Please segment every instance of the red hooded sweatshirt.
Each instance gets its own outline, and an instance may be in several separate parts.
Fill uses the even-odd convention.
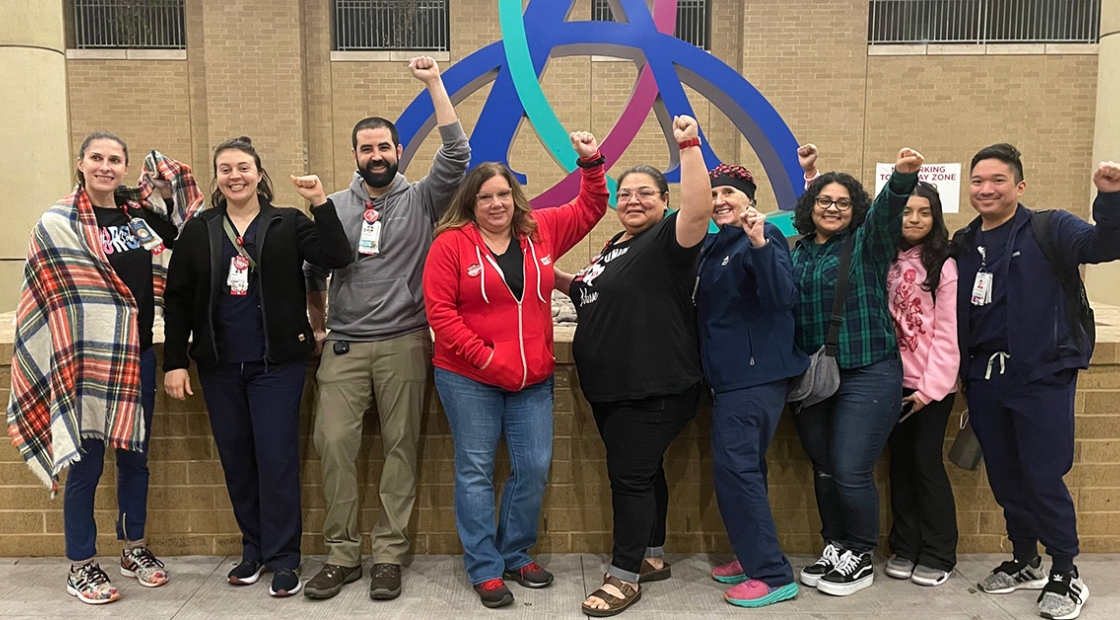
[[[435,334],[434,365],[482,383],[516,391],[546,379],[554,370],[551,294],[554,284],[553,264],[587,235],[606,212],[609,197],[602,165],[583,169],[579,195],[573,202],[557,207],[534,210],[533,217],[539,226],[531,237],[517,237],[523,254],[524,288],[521,302],[517,301],[504,279],[495,258],[483,240],[475,223],[441,233],[434,241],[427,258],[423,275],[423,290],[428,321]]]

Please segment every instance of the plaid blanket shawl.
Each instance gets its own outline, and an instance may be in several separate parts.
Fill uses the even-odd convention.
[[[125,284],[112,269],[103,250],[93,208],[85,191],[79,188],[45,212],[32,233],[21,298],[17,308],[11,394],[7,414],[9,436],[31,469],[54,494],[60,471],[81,457],[81,438],[102,439],[109,447],[140,451],[145,431],[140,402],[140,379],[138,317],[136,302]],[[202,206],[201,195],[191,175],[179,181],[183,195],[175,202],[179,217],[187,219]],[[153,280],[157,307],[161,307],[166,273],[166,251],[153,259]],[[190,175],[189,167],[176,163]]]

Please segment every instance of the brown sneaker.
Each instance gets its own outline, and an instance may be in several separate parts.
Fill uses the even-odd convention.
[[[374,600],[389,600],[397,598],[401,592],[401,568],[398,564],[382,563],[373,564],[369,597]]]
[[[307,598],[319,600],[328,599],[337,595],[345,584],[351,583],[361,578],[362,574],[362,569],[361,565],[354,567],[344,567],[328,563],[324,565],[316,575],[304,585],[304,593]]]

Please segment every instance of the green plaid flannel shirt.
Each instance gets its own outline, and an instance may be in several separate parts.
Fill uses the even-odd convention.
[[[903,174],[895,172],[888,183],[874,201],[863,224],[854,231],[846,230],[834,235],[825,244],[816,244],[812,235],[804,237],[797,242],[792,257],[794,279],[799,289],[799,298],[795,309],[796,319],[795,342],[803,350],[811,355],[823,346],[827,338],[841,254],[845,240],[851,234],[856,234],[844,312],[844,319],[840,329],[838,362],[842,369],[860,368],[899,354],[894,325],[889,311],[886,280],[889,268],[897,253],[895,240],[901,233],[903,209],[918,180],[917,174]]]

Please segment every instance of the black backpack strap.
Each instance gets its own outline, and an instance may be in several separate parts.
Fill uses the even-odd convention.
[[[1055,246],[1049,223],[1055,211],[1047,209],[1031,211],[1031,224],[1036,242],[1059,280],[1065,299],[1065,308],[1069,325],[1078,343],[1083,345],[1082,330],[1088,333],[1091,348],[1095,339],[1095,328],[1093,324],[1094,319],[1077,265],[1069,265],[1063,253]]]

